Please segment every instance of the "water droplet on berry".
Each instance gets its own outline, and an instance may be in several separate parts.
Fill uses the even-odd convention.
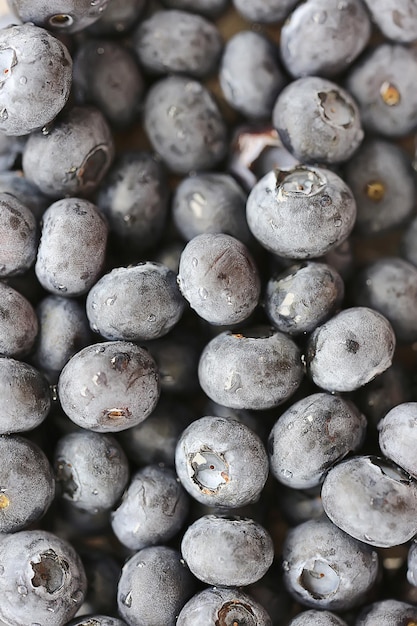
[[[315,23],[322,24],[326,22],[327,18],[327,12],[325,11],[319,11],[313,15],[313,20]]]
[[[232,306],[233,302],[232,298],[232,294],[231,290],[227,289],[226,288],[223,292],[223,296],[225,297],[227,305]]]
[[[117,298],[118,297],[114,296],[106,299],[105,304],[108,306],[112,306],[115,302]]]
[[[124,596],[121,597],[121,602],[126,606],[129,608],[132,604],[132,595],[130,591],[129,593]]]
[[[205,197],[201,194],[197,192],[193,193],[191,197],[189,202],[189,206],[191,210],[196,217],[201,217],[202,215],[202,208],[206,205],[206,201]]]
[[[17,588],[18,593],[21,595],[26,596],[28,592],[28,590],[26,586],[24,585],[19,585]]]
[[[148,314],[147,321],[150,322],[155,322],[156,320],[156,315],[152,314],[150,314],[149,316]]]
[[[84,596],[83,592],[80,590],[76,590],[72,595],[71,597],[72,601],[77,603],[81,601]]]
[[[192,265],[193,267],[197,267],[198,265],[198,260],[197,258],[193,258],[192,261]]]
[[[204,288],[200,288],[198,291],[198,293],[200,297],[202,300],[206,300],[208,296],[208,293],[206,289]]]
[[[320,204],[322,207],[326,207],[332,204],[332,201],[330,197],[326,194],[327,195],[323,195],[323,196],[320,200]]]
[[[190,81],[190,82],[186,84],[185,89],[187,91],[196,94],[201,93],[203,88],[201,84],[199,82],[195,81]]]
[[[241,383],[241,379],[240,375],[233,371],[227,376],[227,377],[224,384],[224,390],[226,391],[237,392],[242,387]]]
[[[21,76],[19,80],[19,82],[21,85],[25,85],[27,82],[27,77],[23,76]]]
[[[108,384],[107,383],[107,378],[105,373],[98,371],[92,378],[93,383],[97,386],[104,385]]]

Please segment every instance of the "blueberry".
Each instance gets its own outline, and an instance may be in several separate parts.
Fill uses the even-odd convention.
[[[328,517],[345,532],[359,540],[380,547],[390,547],[405,543],[417,533],[417,522],[415,513],[417,504],[417,482],[396,465],[388,460],[372,456],[358,456],[341,462],[329,470],[322,487],[322,500],[324,509]]]
[[[0,396],[2,400],[2,415],[0,425],[0,434],[5,434],[29,431],[41,424],[48,414],[51,406],[51,400],[48,382],[40,372],[32,366],[21,361],[5,357],[0,357]]]
[[[246,626],[272,626],[272,621],[265,609],[249,595],[237,589],[231,589],[219,587],[211,587],[197,593],[183,607],[177,619],[177,626],[207,626],[207,624],[223,624],[227,626],[239,625]]]
[[[0,473],[0,533],[14,533],[27,527],[42,517],[50,507],[55,494],[55,483],[52,469],[47,458],[41,448],[24,437],[14,436],[0,436],[0,457],[2,461]]]
[[[417,56],[415,50],[399,45],[383,43],[370,51],[360,62],[353,66],[347,78],[347,88],[358,103],[364,128],[373,133],[377,133],[387,137],[401,137],[412,131],[417,125],[417,98],[413,77],[417,70]]]
[[[69,622],[68,622],[67,626],[127,626],[126,622],[114,617],[99,615],[94,614],[75,618]]]
[[[401,250],[401,254],[407,261],[411,263],[415,266],[417,266],[417,218],[415,217],[408,223],[407,227],[402,234],[401,239],[400,246]]]
[[[39,129],[52,122],[65,105],[69,97],[72,80],[72,61],[66,46],[44,29],[29,23],[2,29],[0,33],[1,88],[0,95],[0,131],[10,135],[25,135]]]
[[[106,215],[112,232],[122,239],[124,246],[127,241],[134,246],[135,252],[144,250],[154,245],[160,239],[165,226],[168,208],[168,188],[165,170],[162,165],[150,152],[130,151],[118,156],[108,174],[98,190],[96,201],[101,211]]]
[[[291,397],[301,383],[303,375],[299,349],[289,337],[268,327],[256,327],[239,332],[224,331],[208,343],[201,354],[198,371],[200,384],[204,392],[214,401],[231,408],[260,410],[275,407]]]
[[[87,40],[78,48],[74,57],[73,78],[73,88],[78,104],[90,104],[98,107],[113,128],[122,129],[133,124],[138,119],[144,88],[144,82],[140,70],[132,52],[123,44],[107,40]]]
[[[259,437],[245,425],[236,420],[223,417],[205,416],[191,423],[183,432],[177,444],[175,461],[177,474],[183,486],[194,499],[209,506],[217,506],[229,508],[238,508],[258,500],[268,475],[268,458],[264,447]]]
[[[84,569],[79,556],[68,542],[49,532],[38,530],[22,531],[4,537],[0,542],[0,562],[3,575],[0,578],[0,591],[2,598],[0,609],[0,618],[11,626],[28,623],[28,617],[32,626],[62,626],[75,615],[82,603],[86,592],[87,583]]]
[[[133,29],[141,16],[147,4],[147,0],[111,0],[101,13],[100,19],[92,24],[89,28],[88,32],[93,35],[104,36],[123,36],[129,31]]]
[[[92,329],[108,339],[113,340],[140,341],[156,339],[165,335],[177,324],[184,310],[185,302],[180,293],[176,281],[176,275],[163,265],[152,262],[147,262],[125,268],[116,268],[101,278],[91,289],[87,297],[86,306],[87,315]]]
[[[109,1],[110,0],[39,0],[35,2],[32,0],[11,0],[11,4],[16,13],[23,22],[32,22],[38,25],[56,32],[72,34],[85,28],[100,18]]]
[[[221,36],[216,26],[204,17],[184,11],[174,10],[161,10],[155,12],[152,16],[141,22],[134,36],[134,48],[142,67],[150,74],[185,74],[199,78],[211,73],[216,66],[222,50],[223,44]]]
[[[349,93],[333,82],[321,77],[309,76],[294,81],[284,88],[278,97],[273,112],[273,123],[279,134],[286,148],[300,161],[311,163],[318,162],[334,164],[348,160],[360,145],[364,135],[361,125],[361,121],[357,104]]]
[[[120,542],[132,550],[137,550],[154,545],[163,545],[176,535],[182,527],[188,513],[188,497],[178,480],[175,473],[172,469],[155,465],[145,467],[134,474],[119,506],[113,512],[111,516],[111,523],[113,531]]]
[[[131,343],[119,341],[94,344],[87,347],[74,355],[64,367],[59,378],[58,387],[59,398],[64,411],[73,422],[82,427],[98,432],[115,432],[133,427],[145,419],[153,411],[159,396],[159,375],[154,361],[147,351]]]
[[[401,148],[392,143],[379,139],[369,138],[360,147],[350,160],[344,165],[344,177],[355,198],[357,206],[357,216],[355,228],[360,232],[366,235],[372,235],[381,233],[403,224],[405,220],[411,216],[414,210],[414,202],[416,187],[414,176],[409,157]],[[395,203],[395,212],[391,209]]]
[[[390,323],[384,316],[372,309],[365,307],[353,307],[342,311],[320,326],[313,332],[309,339],[307,353],[307,364],[309,373],[314,383],[328,391],[351,391],[359,388],[367,383],[390,367],[396,343],[395,335]]]
[[[336,614],[326,610],[310,609],[300,613],[290,621],[288,626],[347,626],[347,623],[340,617]]]
[[[265,311],[271,322],[278,330],[293,335],[312,331],[332,315],[342,302],[344,294],[344,283],[338,272],[329,265],[323,263],[305,262],[291,267],[268,281],[264,299]]]
[[[378,311],[388,319],[394,329],[397,339],[402,342],[412,342],[417,340],[417,321],[415,313],[417,305],[417,267],[397,257],[383,257],[367,265],[354,280],[355,296],[355,303],[362,306],[368,306]]]
[[[413,587],[417,586],[417,545],[414,540],[409,547],[407,558],[407,580]]]
[[[8,276],[25,273],[35,262],[38,240],[37,225],[35,217],[30,209],[21,202],[15,197],[6,193],[0,193],[0,230],[2,234],[2,245],[0,251],[0,277],[3,278]]]
[[[318,393],[305,397],[294,404],[279,417],[272,429],[268,443],[271,471],[278,480],[292,488],[303,489],[314,487],[322,482],[328,469],[346,456],[349,452],[357,450],[363,442],[367,424],[366,419],[351,402],[330,394]]]
[[[247,225],[245,216],[246,194],[232,176],[218,172],[203,173],[185,178],[180,182],[175,191],[172,204],[172,215],[174,223],[182,237],[187,241],[200,234],[215,233],[222,233],[230,235],[238,239],[243,243],[248,244],[252,238]]]
[[[414,605],[393,599],[383,599],[375,602],[363,608],[359,614],[355,623],[358,626],[370,626],[377,623],[381,626],[391,626],[394,624],[412,624],[417,618],[417,609]]]
[[[35,310],[28,300],[24,296],[4,282],[0,281],[0,355],[19,358],[28,354],[33,347],[38,333],[39,326]]]
[[[39,322],[39,331],[32,359],[36,366],[45,373],[52,382],[56,382],[60,372],[68,360],[77,352],[91,343],[91,335],[86,314],[83,307],[78,301],[58,296],[51,295],[44,298],[38,305],[36,310]]]
[[[210,93],[200,82],[181,76],[171,76],[160,80],[149,89],[145,102],[144,115],[144,126],[150,141],[154,149],[173,172],[183,174],[198,170],[211,169],[224,158],[227,148],[227,133],[225,123],[215,101]]]
[[[379,438],[379,443],[382,453],[412,476],[417,479],[417,464],[415,458],[415,450],[414,441],[416,437],[415,432],[415,428],[417,425],[417,402],[406,402],[398,405],[392,408],[378,424]]]
[[[114,145],[110,129],[102,113],[94,107],[74,107],[61,116],[52,126],[45,128],[43,132],[33,133],[27,141],[23,155],[23,168],[25,176],[45,194],[53,198],[61,198],[65,196],[85,196],[94,192],[105,175],[110,166],[114,156]]]
[[[271,23],[278,22],[284,19],[295,5],[297,4],[297,0],[233,0],[233,3],[236,9],[246,20],[250,22]]]
[[[0,131],[0,172],[11,170],[18,163],[25,145],[27,137],[25,136],[10,136]]]
[[[121,446],[112,436],[94,432],[82,431],[68,434],[58,440],[54,454],[54,464],[56,481],[61,495],[68,500],[76,507],[94,513],[112,508],[120,498],[127,484],[129,477],[129,470],[127,458]]]
[[[369,546],[354,539],[339,529],[326,518],[322,518],[305,522],[290,530],[285,538],[282,555],[283,559],[284,581],[288,591],[295,600],[303,605],[317,609],[334,610],[347,610],[360,604],[376,582],[378,574],[378,554]]]
[[[365,0],[365,3],[371,15],[372,19],[377,25],[385,37],[394,41],[401,43],[413,43],[417,38],[417,8],[412,0],[384,0],[381,3],[376,0]]]
[[[248,585],[257,581],[267,572],[272,563],[274,554],[272,540],[268,532],[259,524],[252,519],[236,517],[231,518],[213,515],[207,515],[198,519],[189,526],[182,539],[181,550],[183,557],[191,571],[198,579],[209,585],[231,587]]]
[[[371,22],[361,0],[349,0],[345,2],[338,0],[310,0],[300,5],[291,13],[282,27],[280,41],[282,60],[289,73],[296,78],[309,75],[326,77],[330,78],[343,72],[362,51],[365,47],[371,35]]]
[[[257,306],[260,294],[260,277],[254,261],[247,247],[241,242],[232,236],[221,233],[214,234],[208,233],[196,236],[188,242],[181,255],[178,276],[178,284],[182,294],[199,316],[212,324],[221,325],[228,325],[242,322],[248,318]]]
[[[182,561],[178,552],[171,548],[163,546],[145,548],[135,553],[124,565],[118,587],[118,604],[120,616],[131,626],[175,626],[177,616],[182,607],[194,591],[194,583],[189,571]]]
[[[247,200],[246,211],[249,228],[253,234],[266,249],[282,257],[294,259],[306,259],[322,256],[346,240],[353,228],[356,215],[356,205],[352,192],[340,177],[329,170],[322,168],[300,165],[287,170],[274,170],[265,175],[253,188]]]
[[[55,295],[74,296],[85,294],[96,281],[104,263],[108,229],[106,222],[95,205],[86,200],[78,198],[66,198],[53,203],[43,215],[43,221],[42,232],[35,267],[37,278],[44,288]]]
[[[6,193],[15,196],[17,200],[30,209],[38,223],[42,215],[49,205],[50,201],[35,185],[26,179],[20,171],[13,170],[11,171],[4,171],[0,172],[0,193]]]
[[[255,32],[249,31],[242,31],[233,36],[227,43],[222,57],[219,72],[220,83],[225,99],[231,107],[249,119],[262,120],[270,119],[275,101],[286,81],[278,61],[278,52],[267,38]]]

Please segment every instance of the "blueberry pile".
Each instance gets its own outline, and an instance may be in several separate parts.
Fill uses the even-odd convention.
[[[0,27],[0,626],[415,626],[417,622],[417,429],[416,359],[417,345],[417,10],[413,0],[11,0]]]

